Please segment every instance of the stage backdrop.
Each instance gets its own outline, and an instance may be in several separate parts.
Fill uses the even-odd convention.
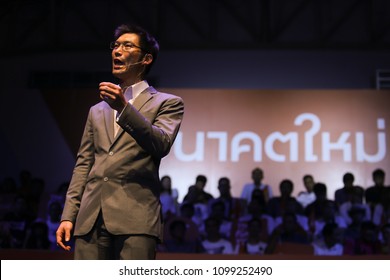
[[[171,175],[174,187],[178,189],[180,202],[198,174],[204,174],[208,179],[206,190],[216,196],[218,195],[217,182],[220,177],[227,176],[231,181],[233,195],[239,196],[244,184],[251,181],[251,171],[256,167],[262,168],[265,176],[264,182],[272,186],[275,195],[279,195],[279,183],[284,179],[291,179],[294,183],[294,195],[303,190],[302,177],[306,174],[312,174],[316,181],[325,183],[328,187],[328,197],[333,199],[335,190],[341,187],[343,174],[349,171],[355,175],[355,183],[365,188],[372,185],[371,172],[377,168],[382,168],[389,175],[390,159],[389,155],[390,91],[358,90],[250,90],[186,89],[159,89],[181,96],[185,103],[185,114],[181,129],[170,154],[162,162],[161,175]]]
[[[163,159],[160,176],[171,175],[173,182],[173,186],[178,189],[180,202],[198,174],[204,174],[209,179],[205,189],[217,197],[217,180],[224,175],[231,179],[233,195],[240,196],[243,184],[251,181],[251,170],[257,166],[264,170],[264,182],[272,186],[275,195],[279,194],[279,183],[285,178],[291,179],[295,184],[294,195],[303,190],[302,177],[306,174],[312,174],[317,181],[324,182],[328,187],[328,197],[333,199],[335,189],[342,187],[342,177],[345,172],[352,172],[355,176],[355,183],[365,188],[372,184],[371,174],[374,169],[383,168],[387,174],[386,183],[390,185],[389,129],[390,125],[390,91],[362,90],[276,90],[176,89],[158,89],[181,96],[185,103],[185,114],[180,132],[169,156]],[[97,89],[47,89],[42,91],[43,96],[75,158],[77,152],[89,107],[99,101]],[[69,166],[67,174],[71,175],[74,162],[68,163],[62,166]],[[41,145],[47,145],[46,141],[41,141]],[[46,129],[47,133],[51,133],[52,129]]]

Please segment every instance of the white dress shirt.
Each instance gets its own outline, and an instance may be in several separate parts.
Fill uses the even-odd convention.
[[[124,94],[125,98],[128,103],[133,104],[134,100],[139,96],[139,94],[149,87],[148,81],[144,80],[126,88],[124,92]],[[118,120],[123,111],[119,114],[115,109],[114,111],[114,136],[116,136],[118,131],[120,127],[117,123],[117,119]]]

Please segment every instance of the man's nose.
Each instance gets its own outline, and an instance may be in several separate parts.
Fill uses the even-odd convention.
[[[120,46],[114,49],[113,50],[113,54],[116,56],[120,56],[122,53],[122,45],[120,45]]]

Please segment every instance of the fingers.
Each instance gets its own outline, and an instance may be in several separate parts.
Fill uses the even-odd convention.
[[[56,235],[57,246],[58,246],[67,251],[69,251],[71,249],[69,245],[66,245],[63,241],[62,235],[63,234],[59,235],[58,231]]]
[[[69,242],[70,240],[72,227],[73,227],[72,223],[67,221],[65,221],[61,223],[57,231],[56,232],[56,238],[57,246],[58,246],[67,251],[68,251],[72,248],[64,242]]]
[[[57,242],[57,246],[61,247],[62,249],[66,251],[70,251],[71,250],[71,246],[67,245],[65,245],[65,244],[61,242]]]
[[[115,94],[121,93],[122,91],[121,87],[115,84],[108,82],[103,82],[99,84],[99,90],[104,91],[108,93]]]
[[[71,237],[70,230],[66,230],[65,233],[65,241],[68,242],[70,241],[70,235]]]
[[[121,88],[117,85],[113,83],[109,82],[102,82],[98,85],[101,86],[105,86],[111,88],[119,88],[119,89]]]
[[[108,82],[103,82],[99,84],[99,90],[100,98],[106,102],[113,109],[119,112],[123,110],[127,103],[124,96],[123,91],[121,87],[115,84]]]
[[[110,104],[111,103],[115,101],[122,93],[122,90],[119,86],[109,82],[103,82],[99,84],[99,90],[100,98]]]

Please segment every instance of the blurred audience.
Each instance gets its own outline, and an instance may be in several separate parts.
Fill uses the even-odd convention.
[[[380,254],[382,250],[382,245],[378,238],[378,232],[377,228],[374,223],[370,221],[366,221],[361,224],[359,235],[355,238],[346,237],[344,244],[344,254],[351,255],[369,255]]]
[[[309,244],[309,236],[305,230],[301,227],[296,218],[295,214],[291,213],[285,213],[283,216],[282,223],[274,229],[269,239],[267,248],[266,253],[273,253],[278,245],[278,244],[287,243],[305,244]]]
[[[28,249],[32,249],[47,250],[53,247],[49,239],[49,232],[48,225],[43,221],[37,220],[32,223],[27,231],[27,233],[24,248]]]
[[[178,192],[177,190],[172,188],[172,180],[170,176],[165,175],[161,179],[161,184],[160,199],[162,207],[163,219],[166,220],[172,215],[176,215],[178,211]]]
[[[366,189],[364,194],[365,196],[365,201],[371,208],[371,210],[374,210],[374,207],[378,204],[382,204],[382,198],[387,188],[389,188],[384,185],[385,183],[385,172],[381,169],[375,169],[372,173],[372,179],[374,183],[375,184],[371,186]]]
[[[36,218],[33,212],[29,207],[26,200],[23,196],[19,195],[13,201],[12,208],[5,214],[4,219],[8,224],[10,235],[11,233],[11,248],[23,248],[25,239],[26,237],[27,231],[30,225],[34,220]]]
[[[304,208],[311,203],[314,202],[315,198],[314,188],[315,182],[313,176],[308,174],[303,176],[303,181],[305,189],[305,191],[302,191],[297,195],[296,199],[302,206]]]
[[[316,238],[313,242],[312,245],[314,249],[314,255],[323,256],[338,256],[343,255],[343,249],[344,251],[343,242],[343,231],[335,222],[330,222],[325,225],[322,230],[321,235]]]
[[[188,191],[183,200],[184,203],[189,203],[193,204],[195,211],[194,215],[199,219],[203,220],[207,218],[209,214],[208,209],[208,202],[213,199],[212,195],[204,190],[207,182],[207,177],[203,175],[198,175],[195,180],[195,184],[190,186],[188,189]]]
[[[344,184],[342,188],[336,190],[335,193],[335,201],[339,207],[343,203],[353,200],[357,202],[363,203],[364,193],[364,189],[360,186],[358,186],[354,185],[354,182],[355,178],[353,174],[349,172],[348,172],[343,175],[343,176],[342,180]]]
[[[225,218],[233,220],[237,219],[246,213],[246,209],[247,205],[246,200],[241,198],[233,197],[231,193],[231,188],[230,179],[227,177],[221,177],[218,181],[218,185],[219,197],[209,200],[209,209],[211,209],[211,205],[218,201],[224,202],[225,206]]]
[[[272,197],[273,197],[272,189],[269,185],[265,184],[263,184],[264,174],[263,170],[259,168],[256,168],[252,170],[251,176],[252,182],[248,183],[243,186],[241,194],[241,198],[245,199],[249,205],[251,199],[253,190],[258,189],[261,191],[265,201],[266,203]]]
[[[267,247],[267,240],[268,239],[264,238],[263,223],[259,218],[254,218],[247,222],[247,237],[243,240],[236,244],[238,253],[242,253],[254,255],[264,255]]]
[[[377,169],[372,172],[373,185],[364,190],[361,186],[355,186],[353,173],[345,173],[343,177],[344,186],[335,191],[335,201],[327,198],[327,186],[323,183],[316,183],[311,175],[303,176],[305,191],[300,192],[296,197],[293,196],[294,184],[290,179],[281,180],[279,187],[280,196],[274,196],[270,187],[262,182],[264,175],[260,168],[255,168],[252,172],[252,183],[245,184],[240,198],[231,196],[231,186],[229,177],[221,177],[218,182],[219,197],[214,197],[204,190],[208,179],[203,175],[197,175],[194,185],[190,186],[182,202],[178,202],[178,191],[172,188],[172,178],[164,175],[161,179],[161,201],[164,218],[164,241],[158,248],[160,252],[182,253],[235,254],[248,254],[259,255],[276,253],[283,244],[299,244],[312,247],[314,254],[323,256],[390,254],[390,187],[385,186],[385,172],[381,169]],[[41,178],[35,177],[27,170],[22,170],[19,175],[19,183],[11,177],[5,177],[0,183],[0,248],[51,250],[57,250],[55,235],[69,183],[64,181],[55,192],[46,191],[45,181]]]
[[[213,217],[210,217],[205,220],[205,236],[202,242],[202,246],[207,254],[233,254],[236,252],[233,248],[232,243],[227,239],[221,236],[220,231],[220,225],[221,225],[219,220]]]
[[[203,248],[198,235],[194,235],[192,236],[188,235],[188,231],[195,230],[190,227],[186,220],[173,218],[167,226],[169,233],[165,238],[164,244],[161,244],[159,249],[161,252],[178,253],[200,253],[205,252]]]
[[[284,215],[288,207],[293,210],[296,214],[302,214],[303,210],[302,206],[296,201],[295,197],[292,197],[292,194],[294,186],[291,180],[286,179],[281,181],[279,185],[280,196],[275,196],[270,199],[267,204],[267,213],[274,218],[279,217]]]

